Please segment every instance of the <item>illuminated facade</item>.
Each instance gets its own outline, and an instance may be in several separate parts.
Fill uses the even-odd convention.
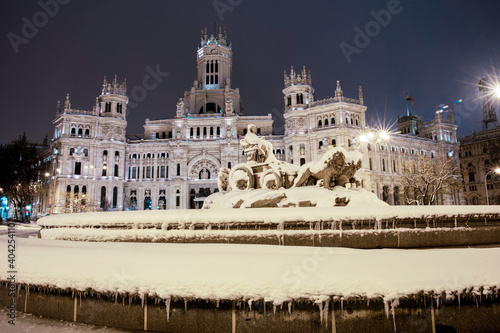
[[[247,116],[242,114],[239,89],[231,87],[232,50],[225,31],[219,30],[218,35],[209,37],[205,28],[197,52],[197,79],[176,105],[176,116],[170,119],[154,120],[145,119],[143,138],[126,137],[126,110],[128,101],[125,82],[119,84],[116,77],[111,84],[104,80],[102,91],[91,111],[73,109],[68,95],[63,108],[59,108],[53,122],[55,130],[52,144],[53,164],[47,209],[43,214],[88,210],[96,208],[121,210],[128,209],[180,209],[200,207],[205,197],[217,190],[218,170],[222,167],[230,167],[247,160],[238,141],[246,132],[248,124],[256,124],[257,133],[273,143],[275,156],[279,159],[299,165],[316,159],[331,146],[342,146],[349,150],[361,150],[364,154],[363,168],[360,173],[365,188],[374,192],[382,199],[392,204],[403,204],[399,167],[402,160],[414,158],[419,154],[455,158],[458,148],[453,120],[442,119],[440,113],[436,113],[436,119],[423,124],[418,117],[414,119],[401,118],[397,126],[403,134],[394,134],[388,142],[359,143],[359,135],[367,130],[363,94],[360,86],[357,99],[346,98],[338,81],[334,97],[321,100],[314,99],[311,77],[304,68],[300,74],[292,70],[284,76],[285,135],[273,135],[273,121],[271,116]],[[440,203],[459,204],[460,194],[440,198]],[[411,130],[405,131],[409,121],[416,124]]]

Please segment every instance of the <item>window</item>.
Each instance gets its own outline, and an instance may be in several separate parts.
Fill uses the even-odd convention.
[[[74,192],[75,196],[78,196],[79,192],[79,187],[77,184],[74,188]]]
[[[335,147],[336,147],[336,139],[332,139],[332,146]]]
[[[332,117],[331,120],[331,125],[334,125],[335,123],[335,118]]]
[[[106,150],[103,151],[103,156],[107,156],[108,155],[108,151]]]
[[[177,163],[177,176],[180,176],[180,165],[181,164]]]
[[[88,149],[84,149],[84,156],[88,156]]]
[[[87,129],[85,131],[85,137],[89,137],[90,135],[90,131],[91,130]]]
[[[83,130],[84,129],[80,128],[78,130],[78,135],[80,138],[83,134]]]
[[[385,173],[386,170],[385,161],[385,159],[382,159],[382,169]]]
[[[147,179],[151,178],[151,168],[152,167],[148,166],[146,168],[146,174],[145,178],[149,178]]]
[[[320,120],[322,119],[318,120],[318,128],[322,127],[322,120]]]
[[[304,165],[306,162],[305,158],[300,158],[300,166]]]
[[[118,164],[115,164],[114,169],[114,176],[117,177],[119,176],[119,168]]]
[[[228,169],[231,169],[231,162],[228,162],[227,167],[228,165]]]
[[[165,178],[166,172],[166,168],[163,164],[160,168],[161,172],[160,170],[160,178]]]
[[[287,106],[291,106],[292,102],[291,96],[288,96],[287,99]]]
[[[117,111],[118,113],[122,113],[122,105],[123,104],[119,103],[117,105]]]
[[[73,156],[75,149],[74,148],[70,148],[69,153],[70,156]]]
[[[191,127],[190,130],[190,137],[193,138],[194,136],[194,128]]]
[[[210,127],[210,136],[213,136],[214,134],[214,132],[213,127]]]
[[[218,125],[216,135],[219,136],[220,136],[220,128]]]
[[[199,137],[200,137],[200,128],[198,127],[196,132],[196,136]]]
[[[207,135],[207,129],[205,126],[203,129],[203,136],[206,137]]]
[[[105,107],[105,112],[111,112],[111,102],[106,102]]]
[[[323,141],[319,141],[319,145],[318,148],[321,149],[323,145]]]
[[[115,208],[117,207],[118,197],[118,188],[115,186],[113,189],[113,201],[112,205],[114,209]]]
[[[115,151],[115,157],[119,157],[120,153],[119,155],[119,151]]]
[[[101,209],[105,209],[106,207],[106,187],[104,186],[101,187],[101,192],[100,205]]]
[[[328,120],[329,119],[325,119],[325,124],[324,122],[325,127],[329,125]]]
[[[136,179],[137,177],[137,169],[134,165],[134,167],[132,167],[131,172],[131,179]]]
[[[369,169],[372,170],[373,170],[372,163],[372,158],[369,158]]]
[[[74,169],[74,174],[77,175],[81,175],[81,162],[75,162]]]
[[[475,180],[475,174],[474,172],[470,172],[469,175],[469,182],[474,182]]]
[[[107,166],[105,163],[102,168],[102,175],[104,178],[107,174]]]
[[[71,130],[71,136],[76,136],[76,128],[72,127]]]

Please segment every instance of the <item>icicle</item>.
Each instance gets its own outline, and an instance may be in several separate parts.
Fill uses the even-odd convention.
[[[291,316],[292,305],[292,301],[289,301],[288,304],[288,312]]]
[[[131,305],[132,301],[132,297],[133,296],[129,295],[129,305]]]
[[[324,308],[323,310],[325,322],[325,327],[328,328],[328,321],[329,305],[330,301],[328,300],[326,301],[325,302]]]
[[[118,296],[118,292],[116,292],[115,295],[115,304],[117,304]]]
[[[144,299],[145,297],[144,296],[146,295],[142,294],[140,295],[142,308],[144,308]]]
[[[341,310],[343,313],[343,305],[344,299],[345,298],[341,297]]]
[[[389,302],[386,300],[384,300],[384,311],[387,319],[389,319]]]
[[[323,322],[323,301],[322,301],[319,303],[318,304],[320,312],[320,323],[322,326]]]
[[[166,307],[167,319],[167,323],[169,322],[170,312],[171,297],[168,297],[165,301]]]
[[[391,309],[393,320],[394,332],[397,332],[396,328],[395,313],[395,308],[398,304],[399,306],[399,300],[393,300],[391,303]]]
[[[457,216],[455,216],[454,221],[454,225],[456,229],[457,226]]]
[[[277,314],[276,313],[276,306],[273,302],[273,315]]]
[[[185,310],[187,313],[187,306],[188,300],[186,299],[184,299]]]
[[[221,300],[217,299],[216,304],[217,308],[219,308],[220,301]]]
[[[252,305],[253,301],[251,298],[248,302],[249,308],[250,313],[252,310]]]

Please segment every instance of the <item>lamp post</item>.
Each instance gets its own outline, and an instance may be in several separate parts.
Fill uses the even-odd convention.
[[[485,176],[484,183],[485,181],[485,189],[486,193],[487,205],[489,205],[488,187],[487,186],[487,176],[490,175],[500,175],[500,167],[497,168],[486,173]]]

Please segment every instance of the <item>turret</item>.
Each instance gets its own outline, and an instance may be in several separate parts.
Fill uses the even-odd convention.
[[[110,84],[107,82],[106,77],[104,77],[101,96],[99,96],[94,109],[100,108],[100,112],[101,116],[106,117],[113,117],[118,118],[125,119],[126,107],[128,102],[128,98],[126,95],[126,80],[119,84],[116,75],[115,76],[113,82]]]
[[[285,112],[293,110],[297,110],[309,108],[310,104],[314,99],[313,94],[313,90],[311,76],[310,72],[306,74],[306,69],[304,65],[300,74],[296,74],[292,65],[290,72],[290,76],[287,75],[286,70],[284,73],[284,88],[283,90],[285,106]]]

